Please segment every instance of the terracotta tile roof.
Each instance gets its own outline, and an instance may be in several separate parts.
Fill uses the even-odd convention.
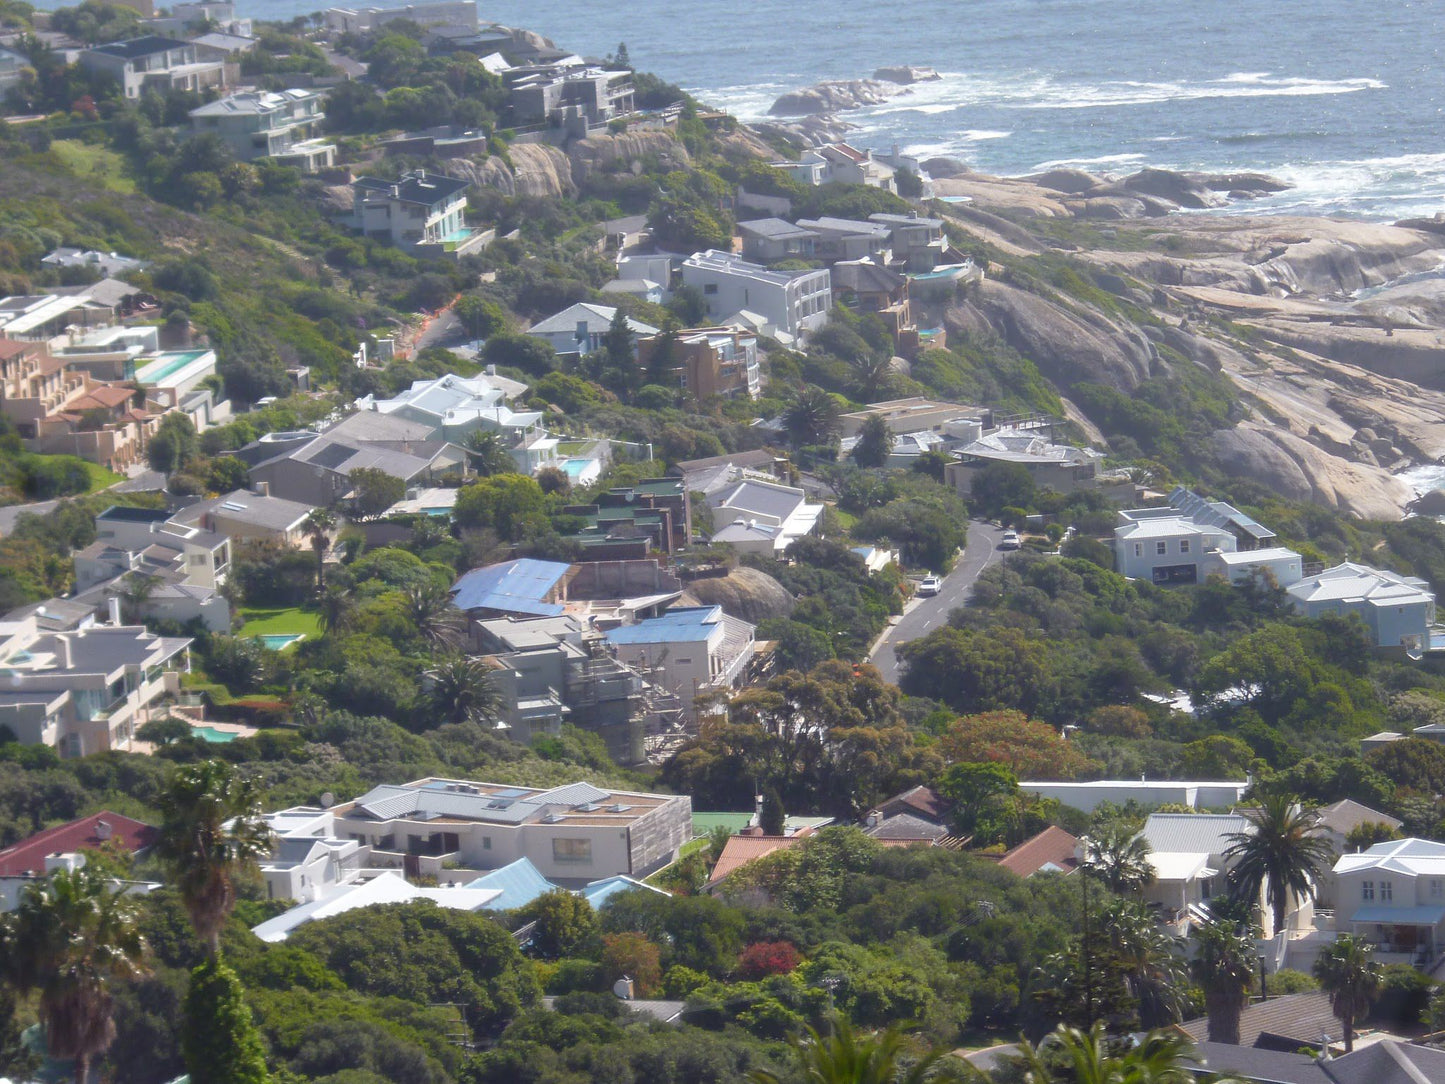
[[[746,836],[736,835],[729,838],[713,870],[710,883],[716,883],[739,868],[776,851],[789,848],[802,842],[807,836]]]
[[[878,811],[886,815],[909,812],[940,824],[945,823],[951,805],[935,791],[926,786],[918,786],[889,798],[878,806]]]
[[[7,360],[24,354],[29,350],[38,348],[39,344],[33,342],[29,342],[0,338],[0,359]]]
[[[999,861],[999,865],[1022,878],[1026,878],[1051,865],[1064,873],[1072,873],[1078,866],[1076,851],[1079,840],[1061,828],[1051,825],[1038,834],[1007,852]]]
[[[122,405],[130,401],[134,394],[133,389],[111,385],[102,385],[94,388],[78,401],[75,405],[91,400],[100,405],[108,407],[114,407]]]
[[[153,843],[157,830],[152,826],[122,815],[105,811],[45,830],[0,851],[0,876],[18,876],[44,873],[46,856],[58,853],[72,853],[84,848],[98,847],[108,838],[117,842],[133,853],[146,849]],[[102,821],[109,826],[110,832],[104,838],[99,827]]]

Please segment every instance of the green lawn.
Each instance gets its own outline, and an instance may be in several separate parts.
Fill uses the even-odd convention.
[[[846,511],[834,504],[832,508],[838,519],[840,526],[845,530],[850,532],[857,523],[858,517],[854,514]]]
[[[135,182],[125,172],[125,160],[122,155],[108,148],[75,140],[56,140],[51,143],[51,150],[76,177],[95,182],[112,191],[123,194],[133,194],[136,190]]]
[[[89,480],[89,485],[87,493],[95,493],[125,480],[126,476],[109,470],[101,465],[85,461],[85,467]]]
[[[305,634],[310,640],[322,635],[317,613],[293,607],[280,609],[243,608],[239,612],[246,622],[238,633],[243,636],[255,636],[271,634]]]

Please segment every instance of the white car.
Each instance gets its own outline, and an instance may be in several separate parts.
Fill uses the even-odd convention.
[[[936,596],[940,591],[942,582],[940,577],[931,574],[923,578],[917,589],[917,595],[920,597],[929,597]]]
[[[1021,548],[1021,540],[1017,531],[1013,530],[1007,530],[1003,534],[999,543],[999,549],[1016,550]]]

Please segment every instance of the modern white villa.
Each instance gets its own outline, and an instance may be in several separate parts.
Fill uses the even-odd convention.
[[[1196,584],[1214,574],[1236,583],[1249,579],[1257,572],[1266,572],[1283,588],[1295,583],[1302,576],[1303,564],[1300,554],[1272,544],[1275,533],[1226,502],[1208,500],[1182,486],[1174,489],[1166,506],[1119,511],[1115,534],[1115,567],[1122,575],[1160,585]]]

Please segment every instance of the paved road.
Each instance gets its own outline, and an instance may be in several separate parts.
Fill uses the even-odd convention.
[[[887,629],[875,645],[870,660],[880,671],[886,681],[897,683],[899,676],[899,664],[895,652],[896,646],[918,638],[946,624],[949,613],[965,604],[974,584],[983,570],[1004,555],[997,547],[1004,530],[989,524],[975,521],[969,523],[964,555],[944,580],[939,595],[909,603],[901,617]]]

